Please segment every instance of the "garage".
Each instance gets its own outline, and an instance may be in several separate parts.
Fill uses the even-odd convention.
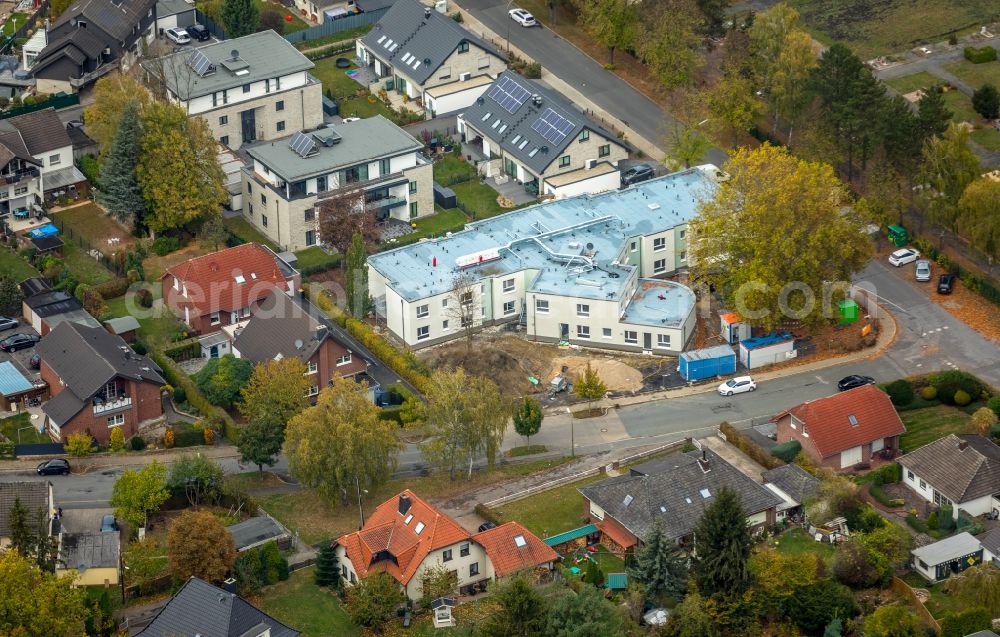
[[[862,446],[857,446],[841,452],[841,469],[849,468],[861,463],[862,457]]]

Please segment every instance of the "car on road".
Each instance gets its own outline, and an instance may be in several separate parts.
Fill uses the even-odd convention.
[[[920,258],[920,253],[916,249],[910,248],[905,248],[895,251],[890,255],[888,260],[891,265],[898,267],[915,261]]]
[[[40,340],[39,336],[32,334],[17,333],[6,338],[0,341],[0,350],[7,352],[14,352],[22,349],[26,349],[32,347]]]
[[[838,390],[842,392],[860,387],[865,385],[874,384],[875,380],[871,377],[860,375],[850,375],[841,379],[838,383]]]
[[[756,382],[749,376],[740,376],[732,379],[719,385],[718,392],[724,396],[731,396],[738,393],[751,392],[756,389]]]
[[[175,43],[181,45],[189,44],[191,42],[191,38],[185,29],[181,28],[169,28],[164,31],[166,37]]]
[[[931,265],[929,260],[920,260],[916,262],[915,277],[918,282],[927,282],[931,280]]]
[[[15,328],[19,326],[19,319],[11,317],[0,316],[0,331],[4,331]]]
[[[211,39],[211,34],[205,26],[199,24],[195,24],[184,28],[190,38],[199,41],[206,41]]]
[[[117,521],[114,515],[110,514],[106,514],[102,517],[101,528],[101,533],[112,532],[119,532],[119,527]]]
[[[537,24],[532,14],[524,9],[518,8],[514,8],[508,12],[511,19],[524,27],[533,27]]]
[[[650,179],[655,176],[654,168],[647,164],[637,164],[627,169],[621,176],[621,185],[626,186],[644,181]]]
[[[954,288],[955,282],[957,278],[955,274],[947,273],[940,275],[937,288],[937,292],[940,294],[951,294]]]
[[[68,475],[70,472],[70,466],[67,460],[61,459],[50,459],[50,460],[43,462],[38,465],[36,470],[39,475]]]

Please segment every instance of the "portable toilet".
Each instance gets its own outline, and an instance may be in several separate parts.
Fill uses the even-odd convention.
[[[887,233],[888,238],[893,245],[900,247],[906,246],[909,241],[907,229],[897,224],[892,225],[888,226]]]
[[[732,344],[750,338],[751,334],[751,329],[749,324],[743,322],[737,313],[731,312],[720,312],[721,332],[727,343]]]
[[[736,367],[736,355],[733,349],[727,345],[718,346],[684,352],[680,355],[678,370],[680,374],[686,381],[691,382],[735,373]]]
[[[848,325],[858,320],[859,312],[859,305],[852,299],[844,299],[838,303],[838,308],[840,315],[839,323],[842,325]]]

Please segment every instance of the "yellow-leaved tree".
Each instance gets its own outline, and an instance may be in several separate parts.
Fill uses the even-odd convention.
[[[127,104],[134,101],[138,104],[140,114],[152,100],[152,96],[144,85],[133,76],[115,73],[106,76],[97,81],[94,87],[94,101],[84,111],[88,136],[98,143],[102,157],[108,149],[118,129],[119,122]]]
[[[57,576],[41,570],[33,560],[22,556],[18,551],[9,550],[0,554],[0,634],[12,637],[29,637],[39,635],[85,635],[84,624],[88,614],[84,601],[83,589],[72,587],[74,575]]]

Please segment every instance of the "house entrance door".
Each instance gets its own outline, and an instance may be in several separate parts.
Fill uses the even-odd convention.
[[[241,125],[242,143],[246,144],[255,141],[256,137],[255,118],[255,112],[253,108],[240,113]]]

